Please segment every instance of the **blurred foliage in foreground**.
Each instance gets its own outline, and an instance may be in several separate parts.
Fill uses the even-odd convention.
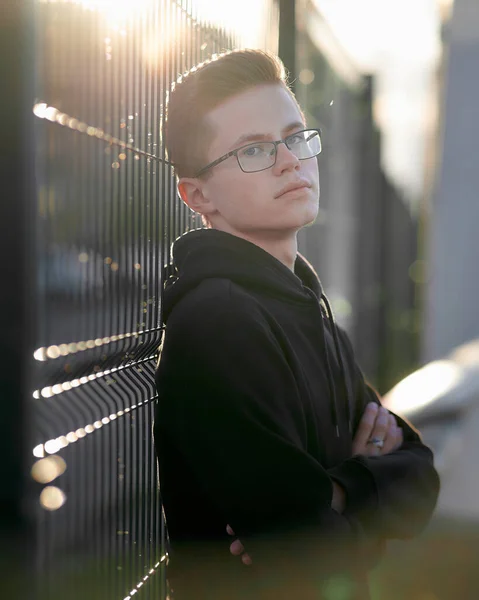
[[[440,519],[435,519],[421,537],[411,541],[390,543],[386,557],[371,575],[372,600],[477,600],[479,596],[479,522],[475,523]]]

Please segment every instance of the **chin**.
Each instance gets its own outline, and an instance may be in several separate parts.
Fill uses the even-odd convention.
[[[313,223],[316,219],[318,215],[318,210],[319,208],[317,200],[313,203],[315,204],[311,203],[302,211],[301,210],[301,215],[298,215],[299,217],[298,221],[300,221],[299,227],[304,227]]]
[[[282,219],[278,223],[276,229],[293,230],[298,230],[311,224],[315,221],[318,215],[318,205],[310,203],[308,205],[296,206],[294,210],[288,211],[288,214],[284,214]]]

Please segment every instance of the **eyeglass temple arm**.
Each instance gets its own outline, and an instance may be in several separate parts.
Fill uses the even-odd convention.
[[[309,136],[308,137],[306,141],[310,141],[315,135],[321,136],[321,131],[319,129],[315,129],[312,134]]]
[[[197,172],[196,177],[200,176],[202,173],[211,168],[219,164],[230,157],[237,154],[238,150],[234,150],[232,151],[210,163]]]

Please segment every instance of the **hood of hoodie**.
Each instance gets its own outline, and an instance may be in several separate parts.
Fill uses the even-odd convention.
[[[173,264],[168,267],[167,278],[165,285],[163,316],[165,324],[173,308],[187,293],[207,278],[224,278],[253,291],[261,292],[287,301],[300,303],[311,302],[311,290],[319,300],[322,296],[322,287],[312,266],[298,253],[294,267],[294,273],[281,262],[258,246],[243,239],[221,231],[210,229],[189,231],[173,243]]]

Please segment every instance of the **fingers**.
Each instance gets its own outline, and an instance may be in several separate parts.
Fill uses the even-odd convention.
[[[244,564],[248,566],[252,564],[252,560],[249,554],[246,553],[243,545],[239,540],[235,540],[230,546],[230,551],[234,556],[238,556],[242,555],[241,559]]]
[[[367,443],[371,436],[378,415],[379,407],[376,403],[372,402],[367,405],[358,427],[356,434],[353,441],[353,454],[363,454],[367,447]]]
[[[398,436],[397,437],[398,441],[395,449],[399,449],[402,445],[404,441],[404,434],[402,428],[398,427],[397,428],[398,432]]]
[[[244,564],[248,566],[252,564],[252,560],[249,554],[246,553],[243,545],[239,539],[236,539],[230,546],[230,552],[235,556],[242,555],[241,559]],[[233,530],[228,523],[226,530],[229,535],[234,536],[235,534]]]
[[[237,539],[230,546],[230,551],[233,555],[237,556],[241,555],[244,551],[244,547],[241,542],[241,541]]]
[[[404,439],[403,434],[403,430],[399,427],[398,427],[396,422],[396,427],[395,434],[394,439],[395,437],[395,443],[391,451],[393,451],[397,450],[402,446]]]
[[[386,437],[388,431],[389,417],[389,413],[387,409],[381,406],[379,409],[378,415],[372,431],[371,438],[375,438],[384,441]],[[382,449],[370,443],[371,449],[370,455],[374,456],[378,456],[382,453]]]
[[[230,552],[234,555],[239,555],[244,551],[244,547],[240,541],[240,540],[236,539],[230,546]],[[229,535],[234,536],[235,534],[233,530],[229,524],[227,524],[226,529],[226,530]]]
[[[395,450],[398,439],[398,430],[396,420],[393,414],[389,414],[388,421],[388,426],[384,440],[384,445],[381,450],[381,454],[387,454]]]
[[[390,453],[400,448],[403,442],[403,434],[402,429],[398,427],[395,417],[385,408],[373,402],[367,405],[358,427],[352,446],[353,455],[372,456],[378,456]],[[372,438],[376,438],[384,442],[383,447],[379,448],[373,444],[368,443]]]
[[[403,431],[397,424],[396,418],[391,414],[389,414],[388,426],[388,430],[386,434],[385,442],[383,447],[381,450],[382,455],[398,450],[402,446],[403,440]]]

